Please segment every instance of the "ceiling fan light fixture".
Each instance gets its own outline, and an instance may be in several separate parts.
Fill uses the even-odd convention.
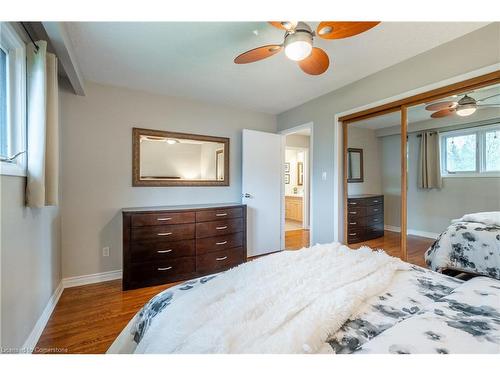
[[[300,61],[304,59],[310,55],[312,51],[312,36],[310,32],[304,31],[298,31],[292,34],[288,34],[285,39],[284,45],[285,49],[285,53],[288,58],[294,61]]]
[[[456,110],[457,115],[464,117],[469,116],[476,112],[477,108],[474,104],[470,104],[461,106]]]

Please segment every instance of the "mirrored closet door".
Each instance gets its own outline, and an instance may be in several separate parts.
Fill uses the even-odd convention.
[[[351,122],[344,123],[345,151],[346,191],[345,202],[346,206],[345,241],[351,248],[358,248],[362,246],[368,246],[372,248],[382,248],[392,255],[403,258],[402,243],[404,239],[401,235],[402,221],[401,210],[402,206],[401,157],[401,111],[391,113]]]

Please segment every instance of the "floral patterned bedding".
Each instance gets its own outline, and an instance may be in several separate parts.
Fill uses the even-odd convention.
[[[500,227],[495,225],[486,225],[481,223],[460,221],[452,224],[443,232],[425,254],[425,260],[427,265],[433,270],[439,272],[446,270],[451,270],[487,276],[500,279]]]
[[[334,334],[327,338],[328,353],[398,353],[500,353],[500,281],[482,277],[476,278],[466,282],[413,265],[409,271],[398,271],[390,287],[381,295],[368,299],[348,321]],[[109,349],[107,353],[134,353],[135,349],[148,330],[156,315],[173,303],[182,303],[182,295],[214,279],[217,274],[188,281],[166,290],[150,300],[134,317]]]

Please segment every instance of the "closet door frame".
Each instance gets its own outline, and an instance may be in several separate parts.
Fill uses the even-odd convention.
[[[449,96],[500,83],[500,69],[493,72],[422,93],[404,98],[396,101],[340,117],[338,120],[342,125],[343,155],[343,211],[344,219],[343,242],[347,244],[347,206],[348,193],[347,170],[347,161],[348,125],[354,122],[394,112],[400,111],[401,115],[401,227],[401,257],[404,261],[408,261],[407,246],[407,135],[408,117],[407,113],[408,107],[415,106],[423,103],[435,101]]]

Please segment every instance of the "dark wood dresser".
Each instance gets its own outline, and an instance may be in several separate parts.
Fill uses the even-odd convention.
[[[347,240],[348,244],[360,242],[384,236],[384,195],[354,195],[348,197],[347,208]]]
[[[125,290],[188,279],[225,270],[245,262],[247,257],[246,240],[246,206],[239,204],[219,204],[217,205],[202,205],[138,208],[123,209],[123,289]]]

